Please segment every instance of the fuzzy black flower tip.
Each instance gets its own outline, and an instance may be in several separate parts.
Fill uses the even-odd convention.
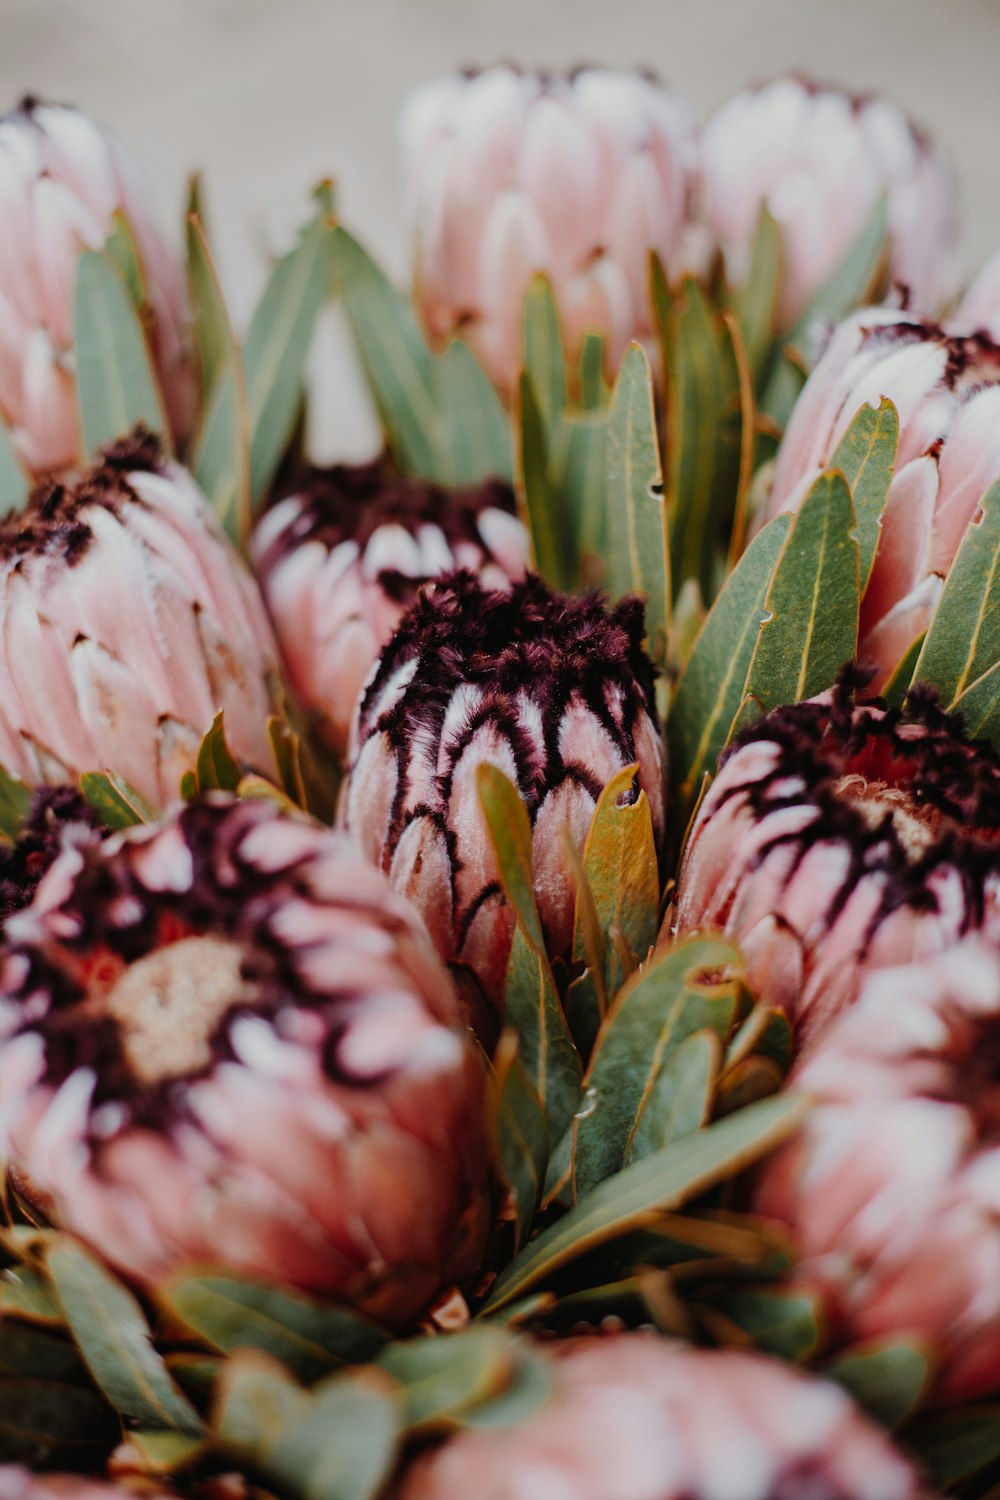
[[[848,672],[834,690],[811,701],[778,708],[743,733],[727,756],[697,818],[686,852],[675,906],[674,931],[720,927],[742,944],[753,986],[771,1003],[785,1007],[798,1025],[800,1047],[820,1035],[837,1012],[853,1001],[868,970],[915,961],[977,931],[1000,942],[1000,758],[988,744],[968,740],[960,717],[943,712],[932,691],[916,688],[902,710],[863,697],[864,677]]]
[[[551,951],[563,954],[570,945],[575,885],[561,831],[567,825],[578,849],[582,849],[599,792],[616,771],[636,762],[658,838],[664,825],[663,751],[654,716],[654,668],[643,650],[643,605],[629,598],[609,609],[599,596],[565,597],[532,575],[506,592],[490,591],[468,573],[457,573],[424,591],[383,653],[361,703],[344,816],[363,848],[419,903],[442,954],[470,965],[494,1004],[500,1000],[513,920],[500,894],[499,873],[478,801],[475,770],[484,762],[498,766],[518,787],[533,824],[536,895]]]
[[[61,852],[68,847],[80,847],[106,837],[107,829],[77,791],[69,786],[35,789],[27,817],[16,838],[9,842],[0,843],[0,923],[30,903],[44,875]]]
[[[340,756],[346,751],[351,720],[368,673],[423,584],[458,568],[468,568],[492,588],[504,588],[524,575],[528,553],[527,532],[515,515],[513,491],[498,479],[463,488],[448,488],[400,475],[385,457],[366,465],[311,470],[292,493],[267,512],[254,535],[252,550],[292,685],[331,748]]]

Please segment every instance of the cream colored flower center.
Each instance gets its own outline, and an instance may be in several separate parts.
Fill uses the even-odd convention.
[[[925,804],[916,804],[907,791],[882,781],[871,781],[859,774],[854,773],[841,778],[835,789],[836,793],[851,800],[871,827],[876,827],[889,812],[896,834],[910,861],[916,861],[934,841],[940,832],[942,817],[936,809]]]
[[[137,1078],[150,1084],[200,1071],[211,1062],[210,1039],[225,1013],[250,993],[240,974],[241,951],[237,944],[211,937],[190,937],[164,947],[131,964],[105,997],[106,1009],[120,1026],[124,1053]]]

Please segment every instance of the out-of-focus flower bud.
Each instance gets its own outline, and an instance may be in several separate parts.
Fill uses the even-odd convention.
[[[865,401],[876,407],[884,396],[895,402],[900,419],[900,445],[868,587],[862,602],[859,661],[874,669],[874,689],[883,688],[911,645],[927,627],[956,552],[969,523],[977,516],[986,491],[1000,475],[1000,348],[985,336],[947,336],[941,329],[890,311],[874,309],[856,313],[839,327],[797,402],[778,456],[773,486],[764,517],[798,509],[819,473],[830,463],[840,439]]]
[[[693,128],[685,105],[645,75],[586,67],[568,75],[526,72],[500,65],[484,71],[450,76],[421,87],[410,98],[401,121],[407,202],[416,238],[416,291],[418,307],[433,338],[443,341],[458,333],[468,338],[497,385],[508,391],[514,384],[520,362],[523,300],[533,276],[545,272],[553,287],[569,355],[577,354],[588,331],[605,335],[607,359],[616,365],[629,341],[651,333],[648,252],[656,251],[670,271],[684,259],[695,156]]]
[[[461,567],[477,573],[486,587],[501,588],[524,575],[528,551],[527,533],[514,514],[514,493],[499,480],[455,491],[398,475],[384,459],[367,465],[315,470],[301,487],[267,513],[256,530],[252,550],[291,683],[332,749],[340,755],[346,750],[351,719],[370,669],[424,582]]]
[[[36,1473],[23,1466],[0,1464],[0,1500],[127,1500],[131,1493],[126,1487],[77,1473]],[[143,1493],[150,1500],[167,1500],[167,1491],[143,1486]]]
[[[1000,251],[989,259],[966,291],[948,325],[958,335],[974,332],[986,333],[994,341],[1000,340]]]
[[[758,88],[741,92],[721,107],[704,129],[701,143],[704,207],[711,235],[723,250],[730,279],[739,284],[746,278],[759,212],[764,205],[780,226],[783,259],[777,318],[781,329],[789,330],[849,251],[884,193],[888,196],[891,278],[903,287],[911,308],[934,316],[957,287],[959,229],[956,186],[951,169],[927,138],[892,104],[877,97],[856,97],[794,77],[780,77]]]
[[[750,986],[768,1003],[784,1007],[795,1024],[799,1046],[811,1044],[838,1012],[854,1000],[867,971],[929,957],[977,929],[1000,941],[1000,761],[986,746],[966,742],[957,724],[916,691],[904,713],[853,703],[846,686],[809,702],[776,709],[743,734],[729,752],[699,811],[685,854],[673,917],[677,933],[717,926],[733,937],[745,952]]]
[[[526,1418],[500,1431],[467,1430],[415,1461],[400,1483],[397,1500],[565,1500],[775,1500],[795,1496],[820,1500],[917,1500],[922,1488],[913,1468],[840,1388],[753,1353],[693,1349],[643,1332],[569,1340],[548,1348],[553,1387],[548,1399]]]
[[[189,422],[193,389],[186,346],[180,272],[145,211],[136,168],[120,144],[84,112],[27,99],[0,121],[0,412],[10,428],[18,456],[35,473],[78,464],[82,451],[73,362],[73,317],[77,261],[83,249],[99,249],[112,231],[115,212],[123,212],[134,232],[145,275],[154,353],[174,431],[181,436]]]
[[[0,519],[0,617],[3,621],[3,648],[0,652],[0,765],[30,784],[66,782],[82,771],[110,767],[156,804],[177,795],[181,774],[193,761],[201,737],[221,708],[229,743],[239,759],[266,772],[274,766],[266,727],[277,693],[277,653],[259,591],[188,472],[164,459],[155,440],[139,433],[107,450],[101,463],[75,485],[48,484],[38,487],[26,510]]]
[[[571,945],[575,884],[559,831],[565,826],[582,849],[599,793],[611,776],[633,762],[639,765],[638,783],[648,796],[657,837],[664,828],[663,754],[654,716],[654,671],[642,647],[644,628],[641,602],[629,598],[608,611],[597,596],[569,597],[556,593],[533,574],[506,592],[486,590],[471,574],[456,574],[427,590],[409,611],[381,657],[360,704],[352,768],[343,809],[347,825],[368,857],[388,871],[395,886],[416,901],[443,956],[470,965],[491,1001],[500,1004],[513,926],[477,793],[476,770],[493,763],[518,786],[533,824],[534,879],[542,923],[552,952],[562,953]]]
[[[279,813],[271,804],[216,795],[185,807],[162,828],[133,830],[92,848],[69,850],[50,868],[32,906],[7,921],[8,954],[0,974],[0,1130],[7,1159],[52,1206],[54,1217],[143,1285],[191,1263],[211,1263],[341,1297],[393,1322],[410,1319],[442,1287],[477,1270],[488,1220],[483,1063],[461,1018],[457,996],[416,914],[343,836]]]
[[[33,794],[27,818],[14,840],[0,842],[0,923],[30,903],[43,876],[64,848],[85,845],[99,841],[108,832],[80,794],[72,786],[38,788]]]
[[[929,961],[871,975],[856,1003],[793,1074],[793,1083],[815,1101],[799,1138],[760,1170],[756,1207],[790,1226],[801,1252],[795,1278],[825,1289],[829,1299],[833,1335],[841,1340],[916,1339],[938,1359],[934,1398],[941,1403],[963,1402],[1000,1390],[1000,1127],[994,1062],[1000,1030],[1000,955],[979,939],[970,939]]]

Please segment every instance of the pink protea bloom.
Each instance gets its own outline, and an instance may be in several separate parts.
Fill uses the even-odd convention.
[[[351,719],[370,669],[424,582],[461,567],[477,573],[486,587],[501,588],[524,575],[528,552],[527,532],[514,514],[514,493],[499,480],[453,490],[397,474],[385,459],[357,467],[342,466],[313,471],[302,485],[268,512],[255,531],[252,551],[291,683],[331,748],[340,755],[346,751]]]
[[[1000,340],[1000,252],[996,252],[989,259],[967,289],[949,322],[949,328],[959,334],[971,332],[984,332],[995,341]]]
[[[480,72],[452,75],[422,86],[409,97],[401,127],[407,199],[416,242],[416,298],[424,321],[433,338],[443,341],[458,333],[469,339],[497,385],[509,391],[520,366],[523,299],[534,275],[545,272],[552,284],[570,357],[577,355],[588,331],[604,335],[608,361],[615,366],[630,339],[646,337],[652,330],[648,257],[655,250],[671,272],[684,258],[695,161],[694,130],[685,104],[643,74],[586,67],[564,76],[499,66]]]
[[[180,270],[146,213],[136,167],[120,144],[83,111],[29,100],[0,120],[0,413],[10,428],[18,456],[34,473],[74,466],[83,457],[73,362],[73,317],[77,262],[83,249],[100,249],[113,229],[114,214],[123,212],[134,232],[145,273],[154,355],[175,434],[182,436],[190,417],[193,390],[186,344]]]
[[[778,456],[774,482],[763,518],[798,509],[817,476],[832,460],[839,441],[864,402],[876,407],[885,396],[897,406],[900,424],[900,445],[868,586],[862,602],[859,660],[873,669],[875,689],[883,687],[916,639],[928,626],[949,569],[969,523],[977,517],[986,491],[1000,475],[1000,348],[985,335],[954,336],[895,311],[869,308],[850,317],[838,328],[796,404]]]
[[[934,1400],[951,1405],[1000,1390],[1000,1117],[996,1068],[1000,1023],[1000,958],[995,947],[973,937],[927,961],[870,975],[858,999],[793,1073],[793,1082],[815,1102],[799,1138],[760,1169],[756,1208],[790,1226],[801,1254],[795,1277],[828,1293],[833,1336],[843,1341],[908,1338],[924,1343],[937,1361]]]
[[[66,782],[82,771],[111,767],[156,804],[177,795],[181,774],[193,761],[201,737],[218,711],[224,709],[226,734],[237,758],[263,771],[274,770],[266,719],[274,712],[277,690],[277,652],[259,590],[190,475],[177,464],[164,461],[155,440],[139,433],[107,450],[99,464],[77,484],[46,483],[35,491],[26,510],[0,518],[0,617],[3,621],[3,648],[0,652],[0,765],[30,784]]]
[[[701,135],[701,161],[705,214],[711,236],[723,249],[729,278],[739,285],[745,280],[760,209],[765,205],[781,229],[782,273],[777,314],[780,329],[790,329],[863,231],[882,194],[887,194],[890,238],[890,275],[904,287],[910,307],[935,315],[957,287],[959,228],[956,185],[950,167],[924,135],[892,103],[877,97],[858,97],[796,77],[782,77],[734,96],[715,113]]]
[[[913,1468],[840,1388],[753,1353],[693,1349],[654,1335],[626,1334],[568,1340],[547,1349],[553,1387],[546,1401],[526,1418],[501,1430],[467,1430],[417,1459],[399,1483],[398,1500],[565,1500],[819,1500],[917,1500],[923,1489]]]
[[[846,683],[831,695],[775,710],[743,734],[726,756],[695,820],[684,858],[672,920],[675,933],[720,928],[742,945],[751,986],[763,1000],[784,1008],[796,1026],[799,1048],[812,1044],[837,1013],[854,1000],[867,971],[929,957],[975,930],[1000,943],[1000,761],[987,745],[967,743],[957,720],[942,713],[928,697],[915,692],[904,712],[853,702]]]
[[[576,886],[560,834],[564,826],[581,849],[601,790],[617,770],[636,762],[658,837],[664,826],[663,751],[654,716],[654,670],[643,651],[643,605],[633,597],[608,610],[597,596],[571,597],[556,593],[534,574],[506,591],[489,591],[470,574],[455,574],[424,592],[385,649],[360,705],[343,818],[363,849],[419,907],[442,955],[470,966],[492,1003],[500,1004],[513,927],[478,797],[475,771],[481,764],[494,764],[518,785],[533,825],[534,880],[542,924],[554,954],[570,947]]]
[[[150,1287],[181,1266],[207,1262],[343,1298],[393,1322],[410,1319],[444,1286],[477,1270],[488,1218],[483,1063],[462,1019],[456,994],[415,912],[343,836],[279,812],[271,804],[216,795],[182,808],[167,825],[120,834],[95,847],[69,850],[51,867],[31,906],[7,921],[8,954],[0,971],[0,1134],[7,1159],[49,1206],[53,1216],[131,1278]]]

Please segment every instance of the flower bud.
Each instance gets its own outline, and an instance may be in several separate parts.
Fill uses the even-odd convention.
[[[935,1401],[949,1405],[1000,1391],[1000,1136],[994,1055],[1000,1035],[1000,959],[994,946],[970,939],[928,961],[870,975],[857,1001],[796,1070],[791,1081],[814,1101],[800,1136],[761,1169],[755,1204],[760,1211],[789,1225],[801,1253],[794,1279],[826,1291],[833,1337],[840,1341],[913,1340],[928,1347],[936,1362]]]
[[[853,1001],[868,971],[932,956],[970,932],[981,931],[1000,943],[1000,760],[986,745],[966,741],[957,720],[940,712],[929,696],[914,691],[904,712],[853,702],[844,683],[833,694],[775,710],[741,735],[725,758],[696,818],[682,866],[673,919],[676,933],[719,927],[743,947],[750,986],[766,1003],[784,1008],[796,1027],[799,1048],[811,1045],[838,1012]]]
[[[546,1349],[553,1389],[540,1408],[501,1430],[471,1427],[416,1460],[400,1482],[397,1500],[501,1500],[651,1500],[780,1500],[784,1497],[819,1500],[917,1500],[922,1490],[914,1469],[840,1388],[753,1353],[694,1349],[650,1334],[629,1333],[562,1341]]]
[[[0,971],[0,1134],[7,1159],[52,1206],[53,1216],[131,1278],[146,1286],[189,1264],[210,1263],[348,1300],[389,1321],[407,1321],[444,1286],[477,1270],[488,1219],[483,1063],[461,1019],[457,996],[416,914],[343,836],[280,813],[272,804],[214,795],[184,807],[163,827],[134,829],[95,847],[69,850],[51,867],[31,906],[7,921],[8,954]]]
[[[201,737],[221,708],[229,743],[238,759],[267,772],[274,765],[266,727],[277,693],[276,652],[260,593],[188,472],[164,460],[154,439],[139,433],[105,451],[102,461],[77,484],[47,483],[36,489],[26,510],[0,518],[0,612],[4,638],[0,656],[0,765],[29,784],[67,782],[83,771],[111,767],[154,804],[176,797],[182,772],[193,763]]]
[[[469,574],[459,573],[426,591],[409,611],[381,657],[361,702],[343,816],[366,855],[418,904],[441,954],[471,967],[492,1003],[500,1005],[514,917],[502,896],[497,865],[477,793],[476,772],[481,764],[495,765],[516,783],[532,821],[535,890],[550,951],[562,954],[571,944],[575,886],[560,834],[564,825],[581,850],[600,791],[616,771],[637,762],[658,838],[664,827],[663,753],[654,715],[654,670],[643,650],[643,609],[634,597],[608,611],[596,596],[570,597],[556,593],[534,574],[505,592],[488,590]]]
[[[82,250],[101,248],[114,228],[114,214],[123,212],[135,236],[142,263],[154,355],[175,434],[182,437],[190,419],[193,389],[184,331],[184,308],[179,267],[145,213],[136,167],[119,142],[82,111],[28,100],[0,120],[0,413],[11,430],[14,447],[28,469],[37,473],[78,465],[83,453],[74,377],[73,324],[77,263]]]
[[[351,720],[369,671],[422,584],[443,573],[464,567],[479,575],[486,587],[501,588],[524,575],[528,550],[527,534],[514,514],[513,492],[499,480],[456,491],[396,474],[385,459],[366,465],[313,471],[304,485],[267,513],[256,530],[252,550],[289,677],[304,708],[314,716],[326,742],[339,755],[346,751]]]
[[[841,323],[796,404],[780,452],[764,519],[799,508],[819,473],[831,463],[840,439],[865,401],[876,408],[884,396],[896,403],[900,424],[899,451],[883,517],[872,571],[861,609],[859,660],[874,671],[874,689],[883,688],[915,640],[928,626],[947,574],[969,523],[977,517],[986,491],[1000,475],[1000,348],[984,335],[956,336],[896,312],[869,308]]]
[[[511,390],[521,361],[522,301],[534,275],[544,272],[552,284],[570,359],[578,355],[587,332],[604,335],[608,362],[616,366],[630,339],[646,337],[652,330],[648,259],[652,250],[674,271],[683,259],[694,166],[694,131],[685,105],[645,75],[586,67],[568,75],[526,72],[501,66],[441,79],[415,90],[404,111],[401,130],[407,197],[416,242],[416,304],[432,337],[443,342],[458,333],[468,339],[498,386]]]
[[[725,103],[703,129],[701,147],[705,213],[712,238],[723,248],[729,279],[739,285],[746,280],[759,213],[764,205],[778,224],[781,236],[782,272],[777,315],[780,330],[790,329],[850,251],[884,193],[888,198],[890,278],[903,286],[908,305],[925,314],[935,315],[956,289],[959,231],[956,184],[949,166],[927,138],[894,105],[877,97],[857,97],[795,77],[780,77],[758,88],[744,91]]]
[[[948,324],[950,330],[960,335],[975,332],[985,333],[995,342],[1000,340],[1000,251],[989,259],[966,291]]]

